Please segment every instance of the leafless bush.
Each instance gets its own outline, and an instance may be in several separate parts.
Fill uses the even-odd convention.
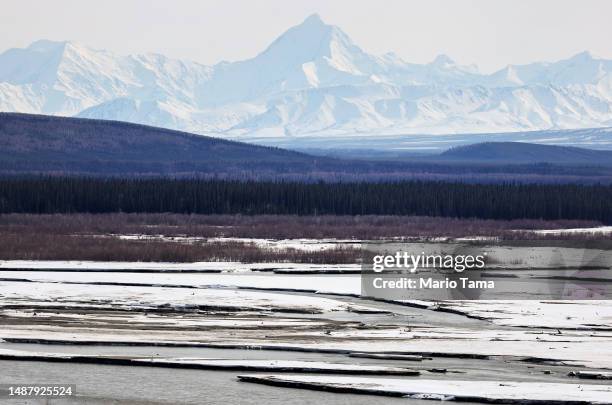
[[[0,260],[82,260],[105,261],[178,262],[217,261],[258,262],[285,262],[339,264],[357,262],[360,256],[360,249],[340,248],[311,252],[306,252],[294,249],[272,249],[259,247],[252,243],[228,242],[195,243],[191,244],[144,240],[128,240],[75,235],[29,233],[0,233]]]
[[[169,214],[123,214],[72,214],[42,215],[14,214],[0,215],[0,232],[5,233],[35,232],[41,234],[87,235],[108,234],[132,234],[211,237],[278,238],[317,238],[368,239],[422,237],[497,236],[510,239],[525,238],[527,234],[515,230],[525,230],[588,227],[601,225],[593,221],[560,220],[556,221],[530,220],[516,220],[512,221],[427,217],[377,216],[289,216],[193,215]]]
[[[584,221],[537,221],[533,220],[511,221],[476,220],[418,217],[373,216],[352,217],[334,216],[250,216],[155,214],[104,214],[44,215],[10,214],[0,216],[0,259],[43,260],[154,261],[181,262],[210,261],[277,262],[326,263],[330,264],[355,263],[360,259],[360,250],[346,247],[310,252],[293,249],[272,249],[238,241],[178,243],[164,240],[127,240],[108,236],[112,234],[130,234],[201,237],[286,238],[308,238],[367,239],[429,237],[496,236],[504,239],[590,239],[590,235],[538,235],[527,231],[537,229],[568,228],[597,226],[599,223]]]

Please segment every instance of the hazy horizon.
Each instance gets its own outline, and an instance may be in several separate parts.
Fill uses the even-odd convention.
[[[208,65],[251,58],[263,50],[287,29],[300,23],[315,12],[328,24],[339,26],[365,51],[380,55],[391,51],[410,63],[427,63],[443,53],[462,65],[477,65],[481,72],[490,73],[511,64],[524,64],[541,61],[557,61],[585,51],[604,58],[612,58],[612,49],[606,40],[612,36],[612,27],[605,21],[612,12],[612,2],[597,0],[558,3],[549,0],[525,1],[440,0],[430,1],[387,1],[384,8],[369,0],[357,2],[337,1],[295,1],[290,3],[273,0],[254,3],[242,0],[194,2],[181,1],[168,8],[165,2],[136,0],[128,2],[109,1],[102,5],[65,0],[48,3],[9,0],[5,2],[0,20],[3,34],[0,38],[0,50],[26,47],[37,40],[74,41],[96,49],[105,49],[118,54],[160,53],[170,57],[191,60]]]

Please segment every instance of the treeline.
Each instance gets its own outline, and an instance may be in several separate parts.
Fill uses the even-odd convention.
[[[61,177],[39,177],[35,178],[0,178],[0,213],[107,213],[116,212],[139,213],[156,213],[163,212],[209,214],[243,214],[248,215],[269,214],[310,215],[412,215],[440,217],[498,219],[543,219],[550,220],[567,219],[600,221],[607,224],[612,224],[612,185],[535,184],[474,184],[439,182],[410,181],[375,183],[314,183],[267,181],[243,181],[206,179],[116,179]]]

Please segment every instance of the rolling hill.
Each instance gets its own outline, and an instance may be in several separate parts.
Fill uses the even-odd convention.
[[[492,162],[501,164],[506,163],[545,163],[568,164],[598,165],[612,165],[612,151],[602,150],[596,150],[574,147],[535,144],[519,142],[486,142],[452,148],[440,154],[439,158],[447,161]]]
[[[266,147],[160,128],[123,122],[12,113],[0,113],[0,175],[46,174],[145,177],[215,177],[239,179],[289,179],[307,181],[327,180],[374,181],[396,179],[451,180],[482,182],[506,181],[581,182],[612,182],[612,166],[608,157],[610,152],[538,145],[507,143],[482,144],[453,149],[442,154],[383,157],[371,153],[358,159],[346,159],[312,155],[273,147]],[[543,156],[552,164],[541,165]]]
[[[242,172],[279,173],[294,170],[305,172],[314,168],[321,159],[300,153],[276,148],[253,145],[171,130],[123,122],[35,115],[11,113],[0,113],[0,168],[3,172],[86,173],[111,174],[156,174],[209,173],[238,175]]]

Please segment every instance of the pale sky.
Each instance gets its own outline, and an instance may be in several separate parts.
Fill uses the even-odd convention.
[[[427,63],[443,52],[461,64],[477,64],[481,71],[490,72],[511,63],[520,64],[538,61],[556,61],[586,50],[598,56],[612,59],[612,1],[608,0],[255,0],[116,0],[94,1],[72,0],[2,0],[0,11],[0,52],[12,47],[24,47],[38,39],[71,40],[96,48],[105,49],[120,54],[155,52],[172,57],[192,60],[206,64],[250,58],[261,51],[289,27],[298,24],[310,14],[317,12],[325,22],[339,26],[365,51],[379,55],[391,51],[410,62]]]

